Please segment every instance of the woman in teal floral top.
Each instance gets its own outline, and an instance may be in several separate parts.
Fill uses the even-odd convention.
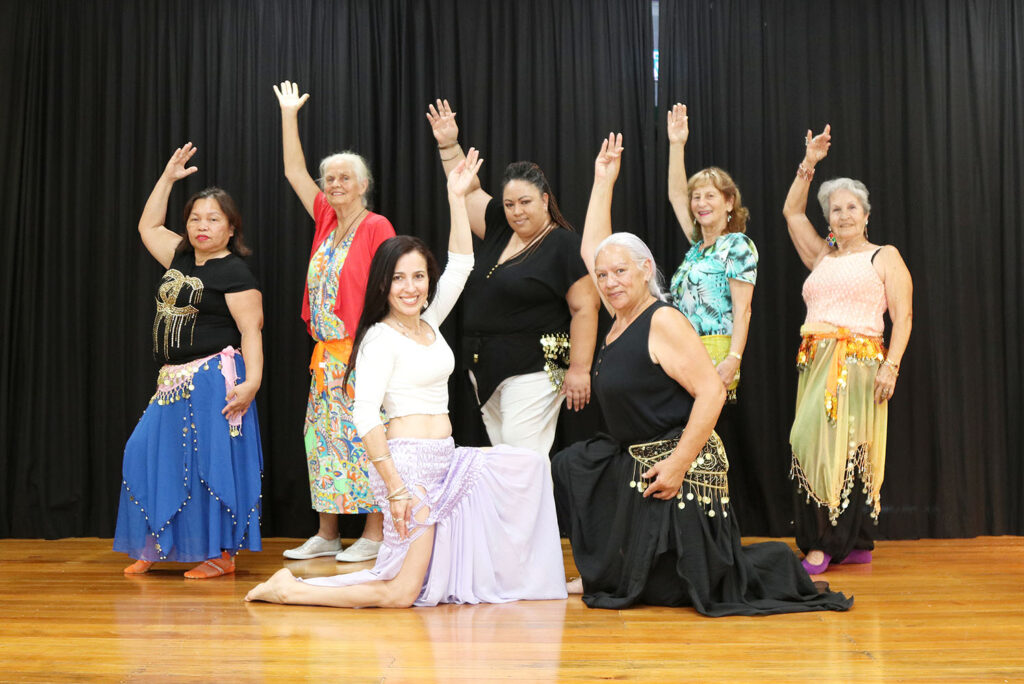
[[[728,401],[735,401],[740,365],[748,334],[753,291],[756,280],[758,255],[753,241],[744,234],[749,213],[742,204],[739,190],[728,173],[716,167],[702,169],[687,180],[684,161],[684,149],[689,131],[685,104],[676,104],[668,114],[667,132],[670,145],[668,188],[669,198],[679,222],[692,246],[671,280],[670,290],[673,303],[689,319],[707,348],[728,391]]]

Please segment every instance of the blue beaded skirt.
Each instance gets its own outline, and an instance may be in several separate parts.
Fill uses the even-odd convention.
[[[182,365],[165,365],[159,373],[158,389],[125,446],[120,499],[113,549],[146,561],[198,562],[243,549],[262,550],[259,526],[261,507],[262,450],[255,401],[250,405],[239,426],[231,426],[221,412],[226,404],[226,392],[224,364],[233,360],[239,382],[244,380],[245,371],[241,355],[229,355],[225,352]]]

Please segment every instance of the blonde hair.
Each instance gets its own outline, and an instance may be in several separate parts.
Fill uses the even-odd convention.
[[[693,192],[697,187],[709,184],[716,188],[727,200],[731,199],[734,207],[730,213],[724,232],[729,233],[736,232],[745,234],[746,224],[749,218],[749,210],[743,206],[740,192],[733,178],[721,168],[712,166],[701,170],[693,174],[688,180],[688,199],[692,199]],[[703,236],[699,224],[694,223],[692,238],[694,243],[701,241]]]

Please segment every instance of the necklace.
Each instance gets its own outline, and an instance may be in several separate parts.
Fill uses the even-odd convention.
[[[543,229],[519,250],[507,258],[503,261],[500,260],[494,264],[485,277],[488,280],[498,267],[511,261],[526,252],[536,243],[549,233],[554,224],[553,222],[549,222]]]
[[[415,340],[414,336],[419,336],[421,333],[421,320],[417,318],[416,328],[414,332],[410,327],[406,325],[396,317],[392,316],[391,319],[399,328],[398,332],[410,339]],[[426,336],[428,340],[433,336],[429,334]]]
[[[342,243],[349,234],[353,226],[360,217],[367,213],[367,208],[362,208],[355,216],[352,220],[350,220],[345,229],[339,236],[337,233],[337,228],[335,237],[332,243],[332,251]]]

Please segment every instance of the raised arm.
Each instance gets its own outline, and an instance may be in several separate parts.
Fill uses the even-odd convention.
[[[449,251],[460,254],[472,254],[472,239],[467,197],[475,188],[479,190],[478,172],[483,162],[475,148],[470,148],[469,154],[458,163],[448,174],[447,184],[451,226],[450,228]]]
[[[197,150],[189,141],[182,147],[175,150],[148,198],[139,221],[138,228],[143,244],[151,255],[165,268],[169,267],[173,259],[175,250],[183,238],[180,234],[166,228],[165,223],[168,199],[174,182],[195,173],[198,169],[194,166],[185,167]]]
[[[824,255],[829,251],[828,245],[816,230],[806,214],[806,209],[811,179],[813,178],[815,165],[827,156],[831,142],[830,125],[826,125],[822,133],[814,137],[809,129],[806,134],[806,149],[804,159],[801,163],[786,198],[783,210],[791,239],[802,261],[808,269],[813,269]]]
[[[668,197],[682,231],[689,242],[693,245],[693,217],[690,211],[688,181],[685,168],[684,151],[689,132],[687,107],[677,102],[667,114],[667,135],[669,143]]]
[[[449,176],[465,157],[458,139],[459,130],[455,119],[456,113],[452,111],[447,100],[438,99],[435,104],[429,105],[426,115],[437,143],[440,157],[446,176]],[[465,194],[466,206],[472,232],[482,240],[485,232],[485,216],[486,208],[492,197],[482,189],[478,178],[474,175],[473,179]]]
[[[581,255],[589,273],[596,283],[594,272],[594,259],[597,246],[612,233],[611,216],[611,209],[614,186],[621,166],[621,157],[623,150],[621,134],[610,133],[603,142],[596,160],[593,186],[585,220],[584,231],[581,242]]]
[[[285,175],[310,217],[314,217],[314,201],[320,189],[316,182],[309,173],[301,144],[298,128],[297,113],[309,98],[308,92],[300,96],[298,84],[285,81],[273,87],[281,108],[283,156]]]

